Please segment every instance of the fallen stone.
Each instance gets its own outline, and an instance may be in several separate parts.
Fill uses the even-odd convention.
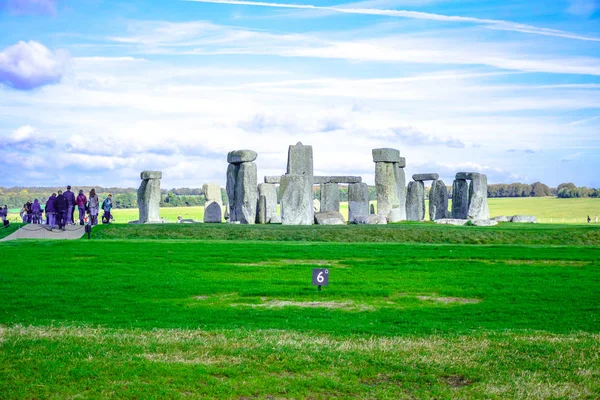
[[[423,181],[411,181],[408,186],[407,195],[406,210],[406,214],[407,220],[412,221],[422,221],[425,216],[425,208],[424,185]]]
[[[494,220],[498,222],[511,222],[511,217],[503,216],[497,216],[490,219],[493,220]]]
[[[348,220],[352,223],[356,217],[361,216],[369,216],[369,189],[367,183],[356,183],[348,185]]]
[[[315,213],[314,218],[315,224],[322,225],[343,225],[346,223],[341,213],[333,211],[329,211],[327,212],[323,212]]]
[[[487,196],[487,177],[485,174],[473,173],[471,175],[471,182],[469,186],[469,207],[467,217],[468,219],[477,220],[489,220],[489,212]]]
[[[251,162],[255,161],[258,155],[256,151],[250,150],[236,150],[228,153],[227,159],[228,163],[233,164],[239,164],[247,162]]]
[[[518,223],[534,223],[538,222],[535,216],[525,215],[516,215],[511,217],[511,222]]]
[[[360,216],[356,217],[353,223],[356,224],[366,224],[370,225],[383,224],[383,225],[387,224],[387,220],[385,217],[375,214],[371,214],[373,215],[364,216]]]
[[[312,176],[292,175],[284,175],[281,180],[280,189],[282,220],[282,225],[312,225],[314,220],[313,203]]]
[[[390,163],[400,163],[400,154],[399,150],[390,148],[379,148],[372,150],[373,162],[377,163],[381,162]]]
[[[320,185],[320,212],[325,212],[332,211],[339,212],[340,206],[340,192],[338,184],[334,183],[326,183]]]
[[[446,186],[443,181],[439,180],[433,180],[431,188],[429,194],[429,212],[430,220],[433,221],[446,218],[448,213],[448,192]]]
[[[160,171],[143,171],[142,173],[141,171],[140,178],[141,180],[156,179],[162,179],[162,172]]]
[[[498,221],[491,219],[487,219],[483,220],[472,220],[471,223],[475,226],[493,226],[498,225]]]
[[[277,214],[276,214],[272,216],[269,223],[272,224],[281,224],[282,222],[281,215]]]
[[[313,169],[313,151],[312,146],[308,145],[306,146],[299,142],[295,145],[289,145],[288,155],[287,174],[290,175],[297,175],[310,176],[312,185]]]
[[[456,219],[466,219],[468,214],[469,204],[469,186],[466,180],[462,179],[457,179],[453,182],[452,197],[452,217]]]
[[[203,219],[205,223],[222,223],[222,207],[217,201],[212,201],[205,206],[204,217]]]
[[[433,221],[437,224],[457,225],[466,225],[468,221],[467,219],[456,219],[452,218],[452,219],[447,218],[445,219],[440,219]]]
[[[414,174],[412,177],[414,181],[419,181],[438,180],[439,178],[439,174],[435,173],[423,173],[421,174]]]

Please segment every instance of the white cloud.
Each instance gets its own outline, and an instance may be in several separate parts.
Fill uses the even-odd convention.
[[[308,10],[314,10],[335,11],[341,13],[368,15],[374,15],[429,20],[444,22],[450,22],[469,23],[486,26],[494,29],[526,33],[549,36],[588,41],[600,41],[600,38],[580,35],[564,31],[546,28],[500,20],[478,18],[458,16],[451,16],[414,11],[381,9],[320,6],[305,4],[296,4],[252,1],[234,0],[185,0],[191,2],[225,4],[266,7]]]
[[[16,89],[27,90],[33,89],[45,85],[59,82],[65,72],[67,59],[67,54],[61,51],[53,52],[41,44],[35,41],[25,42],[21,41],[16,44],[5,49],[0,54],[0,82]]]
[[[36,129],[29,125],[25,125],[17,129],[7,136],[5,140],[5,145],[10,149],[25,152],[30,152],[38,148],[52,148],[55,144],[55,138],[51,135],[43,135]]]

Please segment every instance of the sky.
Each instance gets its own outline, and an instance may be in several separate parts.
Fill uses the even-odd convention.
[[[449,186],[458,171],[487,173],[489,183],[533,182],[540,181],[554,187],[565,181],[581,186],[600,188],[600,0],[368,0],[359,2],[299,0],[282,1],[0,0],[0,186],[37,186],[88,185],[138,187],[142,170],[162,170],[162,188],[200,187],[207,182],[225,183],[227,151],[242,149],[256,150],[259,176],[285,174],[288,145],[300,142],[313,146],[315,175],[359,175],[370,185],[374,180],[373,148],[389,147],[398,149],[407,162],[406,174],[437,172]]]

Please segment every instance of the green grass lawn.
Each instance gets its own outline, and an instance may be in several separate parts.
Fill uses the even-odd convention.
[[[62,242],[22,241],[0,243],[4,261],[0,267],[0,397],[10,399],[33,398],[333,398],[598,398],[600,385],[600,227],[553,225],[503,225],[491,229],[407,223],[398,225],[354,227],[313,227],[194,225],[106,226],[95,228],[93,239]],[[312,268],[328,268],[331,284],[319,292],[311,283]],[[378,243],[361,243],[366,237],[378,238]]]

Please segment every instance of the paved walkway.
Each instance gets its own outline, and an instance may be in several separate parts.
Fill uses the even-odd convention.
[[[6,241],[20,239],[53,239],[72,240],[81,238],[85,233],[85,226],[77,225],[66,226],[65,232],[55,227],[52,231],[47,225],[29,224],[22,227],[10,235],[0,240],[1,241]]]

